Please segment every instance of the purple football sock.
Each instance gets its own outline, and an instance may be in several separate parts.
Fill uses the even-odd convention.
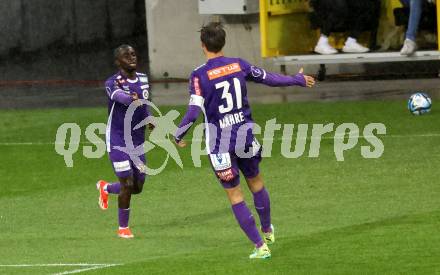
[[[110,183],[108,184],[106,189],[108,193],[115,194],[119,194],[120,192],[121,186],[119,182],[117,183]]]
[[[253,194],[254,200],[254,204],[257,212],[259,216],[263,232],[271,232],[271,221],[270,206],[270,202],[269,195],[266,189],[263,186],[263,189]]]
[[[127,228],[128,227],[129,217],[130,209],[123,209],[119,208],[118,216],[119,218],[119,227],[123,228]]]
[[[241,202],[237,204],[233,205],[232,204],[232,209],[235,216],[240,226],[247,236],[256,246],[256,247],[260,247],[263,243],[263,241],[259,233],[253,216],[251,212],[244,201]]]

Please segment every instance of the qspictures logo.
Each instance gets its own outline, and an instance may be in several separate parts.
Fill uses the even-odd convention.
[[[123,137],[126,146],[112,146],[104,141],[103,136],[110,134],[105,123],[93,123],[86,127],[84,133],[86,142],[81,143],[82,130],[77,123],[65,123],[59,126],[56,134],[55,149],[56,153],[63,156],[66,166],[74,167],[73,155],[77,153],[82,145],[82,153],[85,158],[103,158],[107,152],[107,148],[121,152],[129,156],[132,162],[144,173],[151,175],[157,175],[165,169],[170,158],[180,167],[184,167],[180,154],[174,142],[174,136],[177,130],[176,120],[180,117],[180,113],[174,109],[163,115],[159,108],[150,101],[143,99],[131,104],[128,108],[124,118]],[[276,117],[266,121],[263,127],[256,123],[245,123],[239,126],[236,135],[235,154],[240,157],[251,157],[257,148],[262,147],[262,157],[267,158],[272,157],[274,144],[279,144],[281,155],[285,158],[299,158],[305,156],[312,158],[318,158],[321,152],[321,144],[323,139],[329,139],[333,141],[333,150],[336,161],[345,161],[344,153],[350,150],[354,150],[363,138],[366,142],[360,148],[359,154],[366,159],[377,159],[383,155],[385,148],[380,136],[386,135],[386,126],[381,123],[370,123],[361,128],[357,124],[349,122],[338,125],[334,123],[320,124],[283,124],[277,123]],[[190,143],[192,160],[194,167],[201,167],[201,158],[210,154],[210,150],[216,142],[220,141],[219,148],[230,148],[232,126],[218,129],[216,125],[208,123],[195,125]],[[156,148],[165,152],[166,156],[159,168],[152,168],[142,162],[140,157]],[[134,146],[132,132],[150,123],[156,125],[150,132],[147,139],[142,144]],[[156,116],[151,115],[132,128],[133,115],[136,109],[144,105],[155,111]],[[251,128],[256,138],[251,147],[246,152],[246,134]],[[183,130],[189,129],[193,125],[185,125]],[[261,144],[257,140],[262,140]]]

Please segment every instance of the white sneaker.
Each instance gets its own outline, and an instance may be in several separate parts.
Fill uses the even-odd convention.
[[[407,38],[406,40],[405,38],[404,44],[400,52],[401,55],[404,55],[409,56],[414,54],[417,48],[417,46],[416,42],[412,40]]]
[[[336,54],[338,51],[334,48],[327,42],[328,43],[322,42],[318,42],[314,49],[315,52],[323,55],[327,55]]]
[[[362,53],[369,52],[370,50],[370,49],[359,44],[356,39],[349,37],[346,41],[342,51],[346,53]]]

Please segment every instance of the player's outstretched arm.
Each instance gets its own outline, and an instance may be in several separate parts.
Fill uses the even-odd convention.
[[[273,87],[297,86],[306,87],[313,87],[315,81],[313,77],[304,74],[302,67],[297,75],[284,75],[272,72],[268,72],[261,68],[254,66],[243,60],[240,60],[242,66],[246,75],[246,79],[251,81]]]
[[[297,86],[305,87],[309,87],[309,88],[314,86],[315,82],[314,78],[303,73],[303,68],[301,68],[299,72],[295,75],[284,75],[271,72],[266,72],[264,77],[260,81],[262,84],[273,87]]]

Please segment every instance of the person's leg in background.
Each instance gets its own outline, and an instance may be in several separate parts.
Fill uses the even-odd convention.
[[[316,0],[311,2],[314,9],[317,15],[320,20],[320,26],[321,34],[314,51],[320,54],[324,54],[324,55],[337,53],[338,51],[329,44],[329,40],[328,38],[330,34],[334,29],[337,24],[337,21],[346,18],[347,10],[345,0]]]
[[[365,28],[365,22],[369,22],[369,17],[372,13],[370,7],[372,6],[370,2],[372,0],[361,0],[353,1],[347,0],[347,6],[350,11],[347,16],[348,16],[349,35],[347,39],[343,48],[343,52],[350,53],[364,53],[369,51],[369,48],[363,46],[356,41],[360,35]]]
[[[416,40],[416,36],[422,12],[422,0],[400,0],[403,5],[409,7],[410,11],[409,20],[405,39],[404,44],[401,50],[401,55],[412,55],[416,51],[417,47]]]

